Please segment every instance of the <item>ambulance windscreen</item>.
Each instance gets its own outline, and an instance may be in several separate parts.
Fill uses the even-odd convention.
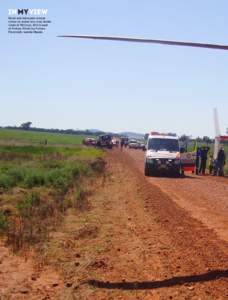
[[[148,150],[158,151],[162,151],[177,152],[179,151],[179,145],[178,140],[174,139],[167,139],[154,138],[150,139],[149,138],[148,145]]]

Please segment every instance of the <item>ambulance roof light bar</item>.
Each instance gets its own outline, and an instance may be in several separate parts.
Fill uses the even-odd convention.
[[[170,133],[161,133],[152,131],[151,130],[150,135],[155,135],[168,136],[178,136],[176,134]]]

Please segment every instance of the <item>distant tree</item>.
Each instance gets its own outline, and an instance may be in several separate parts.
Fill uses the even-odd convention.
[[[32,122],[29,121],[29,122],[22,123],[20,126],[20,128],[27,130],[31,127],[32,123]]]
[[[208,144],[212,143],[212,140],[207,136],[203,136],[202,141],[208,145]]]
[[[174,133],[170,132],[170,133],[167,134],[171,136],[176,136],[176,133]]]
[[[199,137],[199,135],[196,139],[197,142],[202,142],[202,138]]]
[[[181,135],[179,139],[182,145],[185,149],[186,152],[188,149],[188,144],[190,140],[191,136],[189,136],[184,134],[182,135]]]
[[[186,143],[190,140],[190,136],[188,136],[184,134],[180,136],[179,140],[184,143]]]

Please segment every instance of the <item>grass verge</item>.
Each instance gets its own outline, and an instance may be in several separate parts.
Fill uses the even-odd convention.
[[[55,228],[68,208],[81,209],[87,209],[86,198],[88,192],[82,184],[86,178],[92,178],[104,172],[105,166],[103,158],[103,152],[97,149],[80,147],[75,148],[59,147],[27,146],[0,146],[0,233],[6,237],[8,242],[13,248],[16,251],[26,246],[39,242],[47,237],[49,231]]]

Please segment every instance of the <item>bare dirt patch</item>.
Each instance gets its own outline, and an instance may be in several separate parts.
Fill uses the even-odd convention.
[[[29,259],[23,255],[20,256],[14,255],[1,243],[0,246],[0,300],[11,299],[17,300],[26,299],[36,300],[45,299],[57,299],[59,295],[63,285],[62,279],[57,272],[48,266],[44,267],[45,266],[40,267],[31,257]]]

